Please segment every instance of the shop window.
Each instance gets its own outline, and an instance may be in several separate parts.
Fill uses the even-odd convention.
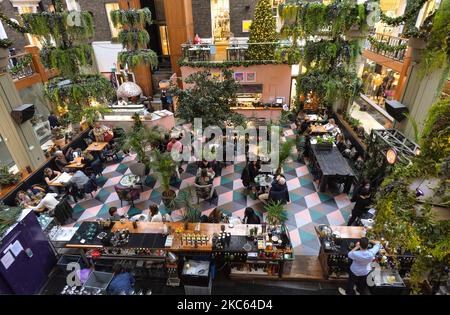
[[[109,13],[115,10],[119,10],[119,4],[117,3],[106,3],[105,6],[106,13],[108,20],[112,38],[117,38],[120,31],[120,28],[116,28],[113,24]]]
[[[162,53],[165,57],[166,56],[170,55],[170,49],[169,45],[168,36],[167,26],[163,25],[160,25],[159,28],[161,45],[162,49]]]
[[[220,41],[227,40],[231,37],[230,26],[230,11],[229,0],[211,0],[211,6],[212,28],[212,33],[215,40]]]

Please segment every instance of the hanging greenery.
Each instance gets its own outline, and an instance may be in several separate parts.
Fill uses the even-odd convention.
[[[5,235],[4,235],[9,228],[16,223],[23,210],[23,207],[10,207],[3,204],[3,202],[0,202],[0,245]]]
[[[273,60],[274,58],[276,46],[275,44],[261,44],[264,43],[276,43],[279,37],[276,28],[276,21],[273,15],[271,1],[267,0],[259,0],[256,6],[252,23],[250,27],[249,42],[248,40],[249,46],[245,56],[247,60]]]
[[[6,38],[7,39],[0,39],[0,48],[8,48],[12,46],[13,44],[14,43],[10,40]]]
[[[185,66],[197,68],[219,68],[226,69],[232,67],[239,67],[241,66],[246,67],[254,65],[282,64],[288,62],[283,62],[277,59],[271,60],[260,60],[238,61],[227,61],[219,62],[215,63],[207,61],[186,61],[185,58],[180,58],[179,63],[178,61],[179,66]]]
[[[146,50],[140,50],[120,52],[118,55],[118,61],[122,64],[128,64],[128,66],[132,68],[137,66],[141,64],[150,65],[154,69],[158,64],[158,59],[156,53],[152,50],[148,49]]]
[[[144,27],[148,24],[152,24],[152,18],[150,10],[147,8],[137,10],[133,9],[127,10],[116,10],[111,12],[110,15],[112,21],[115,27],[121,27],[122,29],[118,36],[118,40],[126,50],[126,51],[119,53],[118,58],[120,64],[127,65],[132,68],[141,64],[144,65],[149,65],[153,68],[157,67],[158,61],[157,54],[152,50],[147,48],[147,46],[150,41],[150,36]]]
[[[115,96],[115,92],[110,82],[102,75],[94,74],[96,75],[85,75],[76,77],[68,80],[60,77],[50,80],[45,86],[45,95],[57,106],[60,112],[64,113],[68,111],[71,112],[74,119],[74,123],[80,122],[82,117],[82,112],[84,108],[89,107],[92,100],[96,100],[100,103],[106,103],[112,100]]]
[[[431,73],[441,68],[445,68],[450,60],[450,6],[450,0],[443,0],[440,5],[433,18],[431,28],[426,37],[427,44],[426,49],[423,55],[420,63],[421,71],[420,73],[422,77],[427,74]]]
[[[78,75],[80,66],[90,66],[93,64],[94,56],[93,47],[89,44],[84,44],[64,49],[51,46],[44,46],[40,54],[41,59],[43,63],[48,69],[55,68],[59,69],[61,75],[65,77],[72,77]]]
[[[27,28],[19,24],[12,20],[2,12],[0,10],[0,21],[4,22],[7,25],[19,33],[28,33],[29,31]]]
[[[14,66],[8,69],[8,72],[13,76],[23,71],[32,64],[32,56],[31,54],[27,54],[20,58]]]
[[[112,22],[115,27],[122,27],[129,28],[127,27],[136,28],[144,28],[146,24],[152,24],[152,19],[151,12],[147,7],[142,9],[116,10],[111,12],[110,15]]]
[[[379,51],[391,52],[395,52],[399,51],[404,50],[407,48],[407,44],[391,45],[381,41],[379,41],[375,38],[373,36],[369,36],[368,39],[368,40],[375,49]]]
[[[422,8],[429,0],[407,0],[407,2],[404,14],[402,16],[394,17],[390,17],[382,12],[380,17],[382,22],[388,25],[395,27],[401,25],[405,25],[403,31],[403,35],[409,37],[418,31],[415,26],[419,13]]]
[[[412,163],[405,165],[396,165],[391,175],[385,179],[377,195],[376,204],[377,213],[374,227],[367,236],[379,239],[383,237],[390,242],[390,248],[395,248],[399,254],[404,251],[412,253],[416,258],[411,270],[410,283],[414,293],[420,293],[422,289],[422,284],[425,280],[432,284],[437,284],[440,278],[446,279],[447,271],[450,261],[450,220],[437,221],[433,214],[431,203],[427,200],[419,202],[414,189],[410,189],[411,184],[416,181],[437,178],[441,181],[438,189],[434,192],[434,196],[442,195],[443,206],[449,206],[448,202],[450,175],[448,166],[450,150],[450,97],[434,104],[429,113],[422,136],[422,154],[412,159]],[[446,189],[442,190],[443,185]]]

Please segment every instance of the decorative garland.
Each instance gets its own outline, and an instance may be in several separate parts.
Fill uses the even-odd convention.
[[[22,71],[32,63],[32,56],[31,54],[27,54],[20,59],[19,59],[16,65],[8,69],[8,72],[13,75],[15,75],[21,72]]]
[[[378,51],[383,51],[390,52],[394,53],[399,51],[404,50],[408,47],[407,43],[396,45],[390,45],[384,42],[378,40],[372,36],[370,36],[367,38],[371,45]]]
[[[22,26],[19,24],[13,21],[7,16],[2,12],[0,10],[0,20],[16,31],[20,33],[28,33],[29,31],[26,27]]]
[[[279,60],[260,60],[238,61],[226,61],[220,62],[214,63],[216,62],[200,61],[185,61],[185,58],[181,58],[178,62],[179,66],[184,66],[196,68],[217,68],[224,69],[232,67],[248,67],[254,65],[258,65],[281,64],[287,64],[287,62],[283,62]]]

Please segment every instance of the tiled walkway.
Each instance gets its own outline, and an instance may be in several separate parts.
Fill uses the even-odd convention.
[[[306,164],[290,160],[283,168],[289,190],[291,202],[286,205],[288,216],[287,225],[296,255],[317,255],[319,250],[319,243],[313,228],[318,224],[343,225],[347,220],[352,207],[347,194],[320,193]],[[148,206],[154,203],[159,205],[162,212],[167,212],[162,202],[159,182],[150,175],[147,179],[147,184],[133,207],[126,203],[121,207],[118,197],[114,190],[114,185],[118,183],[123,176],[130,173],[128,166],[135,161],[135,155],[130,155],[122,158],[117,162],[108,165],[98,180],[101,188],[94,194],[94,198],[81,201],[74,206],[75,218],[79,221],[108,217],[108,209],[113,206],[118,207],[121,215],[127,213],[129,217],[133,216],[142,212],[148,213]],[[214,178],[214,186],[219,196],[212,203],[205,201],[200,202],[198,208],[203,214],[207,215],[217,206],[226,213],[242,217],[247,206],[254,208],[263,216],[264,210],[263,204],[247,195],[240,179],[245,162],[226,166],[222,171],[221,176]],[[182,190],[193,185],[198,167],[194,163],[184,165],[184,171],[181,175],[181,180],[172,181],[171,185],[174,190]],[[172,211],[173,220],[181,220],[181,211]],[[286,130],[285,135],[288,139],[294,136],[292,130]]]

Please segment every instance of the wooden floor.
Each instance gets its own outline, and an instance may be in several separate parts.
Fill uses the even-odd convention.
[[[320,263],[317,256],[310,256],[300,255],[295,257],[292,267],[290,275],[284,276],[283,277],[284,280],[290,280],[313,281],[325,281]]]

